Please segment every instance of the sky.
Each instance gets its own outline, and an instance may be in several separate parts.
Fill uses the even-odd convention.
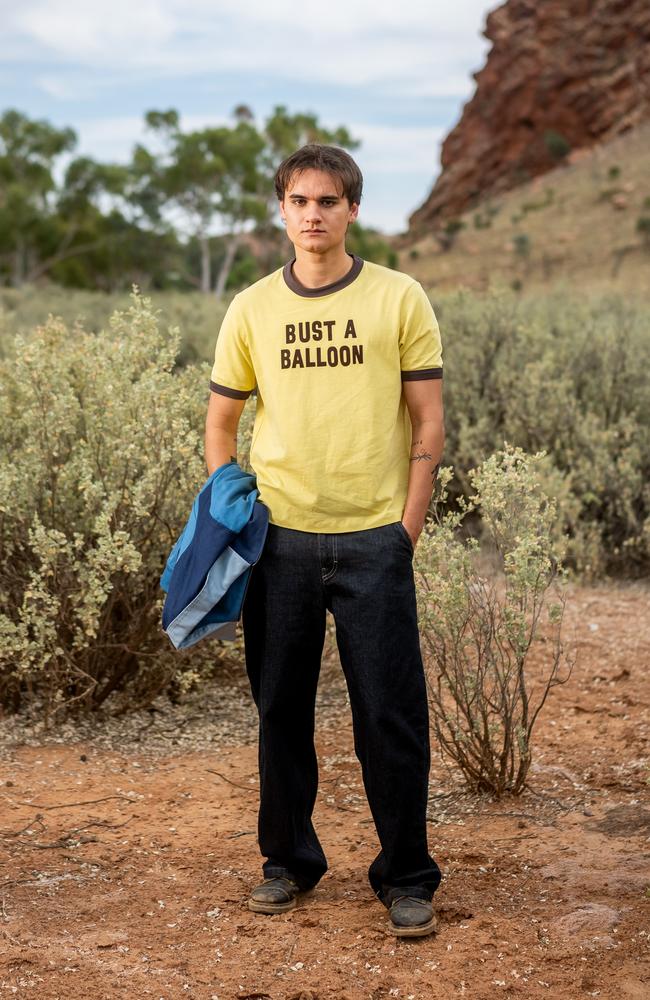
[[[105,162],[126,162],[136,141],[150,142],[142,123],[147,110],[178,109],[184,130],[225,123],[237,105],[248,104],[260,123],[281,103],[291,112],[311,111],[328,127],[343,125],[363,144],[354,154],[365,176],[360,221],[392,234],[406,229],[408,215],[424,201],[438,172],[440,142],[459,119],[463,106],[475,90],[472,74],[483,66],[489,45],[482,35],[487,13],[499,3],[480,0],[323,0],[319,3],[291,0],[20,0],[0,0],[0,112],[12,107],[34,118],[44,118],[57,126],[72,126],[80,137],[75,153],[93,156]]]

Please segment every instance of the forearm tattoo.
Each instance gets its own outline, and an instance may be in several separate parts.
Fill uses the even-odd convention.
[[[410,456],[410,461],[413,462],[425,460],[432,460],[432,454],[421,448],[416,454]],[[418,447],[422,445],[422,440],[419,440],[412,443],[412,449],[418,449]]]

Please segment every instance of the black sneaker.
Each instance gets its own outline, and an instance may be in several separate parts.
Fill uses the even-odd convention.
[[[389,910],[389,926],[392,933],[398,936],[423,936],[437,931],[437,920],[433,912],[432,904],[430,900],[409,896],[399,896],[393,902]]]
[[[248,908],[256,912],[271,914],[290,910],[296,906],[296,898],[302,890],[292,878],[279,876],[266,879],[252,890],[248,902]]]

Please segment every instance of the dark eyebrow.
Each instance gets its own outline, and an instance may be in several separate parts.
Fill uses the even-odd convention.
[[[340,196],[336,194],[328,194],[321,196],[319,200],[340,200]],[[308,200],[307,196],[298,192],[294,192],[289,195],[289,199],[298,199]]]

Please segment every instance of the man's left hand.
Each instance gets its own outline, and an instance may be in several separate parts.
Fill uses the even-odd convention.
[[[423,523],[417,523],[411,518],[406,516],[402,519],[402,523],[410,538],[414,549],[416,546],[423,527]]]

